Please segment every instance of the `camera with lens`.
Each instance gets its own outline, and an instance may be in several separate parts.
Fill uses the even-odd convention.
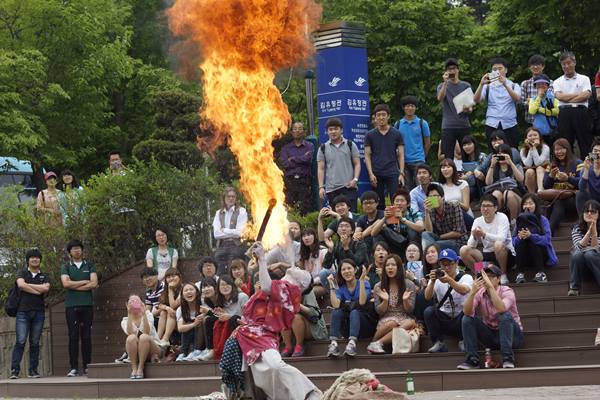
[[[434,270],[435,274],[438,279],[444,276],[444,272],[439,268]]]
[[[588,157],[589,157],[590,160],[595,161],[599,159],[600,157],[600,155],[596,153],[589,153]]]

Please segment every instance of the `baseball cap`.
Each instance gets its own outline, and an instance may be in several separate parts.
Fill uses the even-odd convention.
[[[493,264],[488,264],[484,269],[484,270],[486,273],[487,274],[491,273],[499,277],[503,274],[502,273],[501,269],[497,266]]]
[[[46,181],[51,178],[53,177],[53,178],[57,179],[57,176],[55,172],[49,171],[44,176],[44,180]]]
[[[451,58],[453,57],[449,58],[444,62],[444,69],[446,69],[451,66],[455,66],[458,67],[458,60],[455,58]]]
[[[544,83],[548,85],[550,85],[550,80],[547,75],[543,74],[542,74],[536,78],[533,83],[535,85],[537,85],[539,83]]]
[[[438,259],[438,261],[444,260],[448,260],[452,262],[455,262],[459,260],[459,258],[455,251],[451,249],[445,249],[440,252]]]

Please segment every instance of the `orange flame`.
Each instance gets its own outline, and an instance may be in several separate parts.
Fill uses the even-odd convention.
[[[320,19],[321,8],[311,0],[177,0],[168,13],[172,32],[201,48],[203,59],[201,64],[204,98],[204,104],[200,112],[202,117],[210,123],[214,133],[213,137],[201,144],[211,153],[217,146],[228,142],[239,163],[241,176],[241,191],[250,203],[253,220],[259,222],[250,227],[250,235],[255,237],[260,223],[267,210],[270,198],[277,201],[263,239],[266,246],[270,247],[283,241],[287,233],[288,226],[282,173],[274,162],[272,141],[287,131],[290,123],[290,116],[278,90],[273,83],[275,72],[282,68],[296,65],[313,53],[313,49],[308,34],[316,28]]]

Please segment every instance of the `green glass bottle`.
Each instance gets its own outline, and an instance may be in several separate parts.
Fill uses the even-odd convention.
[[[414,381],[410,370],[407,371],[406,382],[406,393],[409,395],[411,395],[415,393],[414,385]]]

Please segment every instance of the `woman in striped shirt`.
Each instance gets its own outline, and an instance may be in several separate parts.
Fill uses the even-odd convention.
[[[600,263],[599,242],[597,226],[598,218],[600,210],[600,203],[595,200],[589,200],[584,203],[582,215],[581,213],[578,224],[573,227],[572,234],[572,239],[574,248],[570,263],[570,287],[568,292],[568,296],[578,296],[581,284],[581,277],[585,269],[589,269],[598,284],[600,284]]]

